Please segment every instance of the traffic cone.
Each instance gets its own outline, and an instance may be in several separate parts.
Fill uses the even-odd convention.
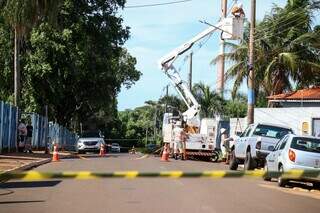
[[[101,143],[100,146],[100,155],[99,153],[100,157],[104,157],[105,155],[105,145]]]
[[[165,144],[163,149],[162,158],[161,156],[161,161],[168,162],[169,162],[169,153],[168,144]]]
[[[58,144],[54,144],[54,149],[53,153],[52,162],[56,162],[60,161],[58,153]]]

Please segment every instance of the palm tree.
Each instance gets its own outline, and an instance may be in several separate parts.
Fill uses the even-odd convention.
[[[266,16],[262,22],[257,25],[255,39],[255,77],[256,81],[255,90],[257,95],[261,91],[269,95],[281,93],[292,89],[292,81],[299,87],[305,87],[319,82],[314,81],[315,77],[320,75],[320,57],[319,46],[320,40],[319,31],[311,27],[313,12],[319,8],[320,2],[309,0],[290,0],[284,9],[274,5],[270,14]],[[246,28],[244,39],[239,45],[231,43],[226,43],[232,52],[226,54],[226,59],[234,62],[234,64],[227,72],[227,79],[234,78],[235,80],[232,95],[234,96],[240,86],[248,76],[247,68],[248,54],[248,28]]]
[[[196,99],[199,103],[201,106],[201,111],[200,113],[201,117],[214,117],[214,115],[223,114],[225,102],[218,94],[211,90],[211,88],[203,83],[198,83],[193,86],[193,95],[194,93]]]
[[[14,30],[14,71],[15,75],[14,79],[14,86],[15,90],[14,99],[14,104],[19,107],[20,93],[20,61],[21,45],[28,32],[32,29],[32,27],[40,21],[44,21],[45,19],[52,20],[56,11],[57,11],[59,0],[0,0],[0,8],[6,20]]]

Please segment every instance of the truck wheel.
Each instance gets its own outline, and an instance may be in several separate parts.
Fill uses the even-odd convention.
[[[212,162],[217,162],[219,159],[219,154],[217,152],[213,152],[212,156],[208,159]]]
[[[278,186],[283,187],[285,187],[288,182],[289,181],[285,179],[280,176],[278,179]],[[283,166],[281,165],[280,164],[279,169],[280,174],[281,176],[284,172]]]
[[[232,170],[237,170],[238,166],[238,160],[236,159],[235,152],[233,149],[230,156],[229,169]]]
[[[246,156],[244,163],[244,169],[247,170],[253,170],[256,166],[255,167],[255,162],[253,158],[252,160],[251,153],[250,151],[247,151]]]

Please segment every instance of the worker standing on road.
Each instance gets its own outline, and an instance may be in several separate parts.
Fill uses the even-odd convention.
[[[225,162],[227,157],[227,151],[226,142],[227,136],[227,132],[225,128],[221,128],[220,132],[221,134],[221,141],[220,146],[222,154],[222,161]]]
[[[189,134],[188,136],[186,125],[183,129],[182,134],[182,160],[187,160],[186,147],[186,141],[189,137]]]
[[[174,140],[174,157],[177,161],[178,157],[178,155],[183,153],[183,149],[181,148],[183,148],[182,141],[183,129],[181,127],[181,121],[177,121],[173,130]]]

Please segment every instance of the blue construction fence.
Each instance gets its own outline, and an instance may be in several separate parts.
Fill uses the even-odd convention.
[[[31,144],[32,144],[32,149],[37,150],[45,149],[47,142],[47,147],[52,150],[53,143],[57,143],[60,149],[69,150],[76,150],[76,142],[78,138],[76,134],[71,132],[66,128],[56,123],[49,122],[47,117],[34,113],[22,113],[24,118],[28,117],[31,122],[33,128]],[[9,152],[16,151],[17,147],[18,131],[18,109],[15,107],[0,101],[0,153],[5,152]]]
[[[52,147],[54,143],[58,144],[60,149],[62,149],[70,151],[75,151],[76,149],[76,144],[78,137],[78,135],[72,132],[71,132],[66,128],[56,123],[52,122],[50,122],[49,125],[49,132],[48,134],[50,147],[52,150]]]
[[[18,112],[17,108],[5,103],[1,101],[0,102],[0,153],[4,151],[7,152],[15,151],[16,150],[17,130],[17,124]]]

